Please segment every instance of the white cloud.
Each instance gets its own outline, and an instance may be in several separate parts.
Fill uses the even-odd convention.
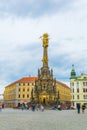
[[[1,44],[0,51],[0,66],[1,70],[0,71],[1,75],[0,79],[4,83],[0,82],[2,87],[1,88],[3,88],[5,83],[15,80],[20,77],[24,75],[24,76],[30,74],[36,75],[37,73],[37,69],[41,67],[42,63],[41,62],[43,50],[41,41],[39,38],[44,32],[48,33],[50,38],[49,45],[49,64],[54,71],[54,75],[58,76],[55,78],[64,77],[68,77],[69,79],[69,74],[71,70],[71,65],[75,62],[77,71],[82,71],[87,72],[87,67],[86,69],[87,63],[87,57],[86,59],[87,51],[87,36],[86,38],[87,32],[87,25],[86,27],[87,19],[87,11],[86,7],[87,3],[86,0],[80,1],[82,0],[77,0],[73,2],[72,7],[72,8],[67,9],[67,11],[52,13],[52,15],[45,14],[40,17],[33,18],[27,17],[16,17],[12,16],[6,17],[0,19],[0,46]],[[81,68],[85,65],[84,69]]]
[[[58,1],[50,0],[52,1],[48,0],[43,0],[45,1],[37,0],[39,1],[33,0],[32,1],[26,0],[14,0],[16,1],[10,0],[2,0],[4,1],[0,1],[0,16],[5,17],[10,15],[18,17],[34,17],[32,18],[40,17],[45,14],[46,14],[50,15],[55,13],[59,11],[65,10],[66,11],[69,6],[72,5],[73,1],[68,0],[64,1],[66,0],[56,0]]]

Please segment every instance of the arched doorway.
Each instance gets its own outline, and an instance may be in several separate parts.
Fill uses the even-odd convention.
[[[49,94],[47,92],[43,91],[42,94],[41,92],[39,98],[41,103],[45,105],[47,105],[47,104],[49,101]]]
[[[43,98],[43,103],[46,104],[46,98]]]

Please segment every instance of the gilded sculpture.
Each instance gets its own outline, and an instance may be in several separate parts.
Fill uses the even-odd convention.
[[[48,36],[50,36],[46,33],[44,34],[42,34],[44,35],[40,37],[43,42],[43,47],[47,47],[48,45],[49,40]]]

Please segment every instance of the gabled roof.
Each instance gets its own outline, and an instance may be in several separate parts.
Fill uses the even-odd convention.
[[[7,87],[13,85],[17,83],[22,83],[31,82],[35,82],[35,80],[39,79],[36,77],[24,77],[20,79],[6,86]]]
[[[69,86],[64,83],[61,82],[56,80],[56,84],[57,83],[61,85],[66,88],[70,89]]]
[[[17,83],[22,83],[35,82],[36,79],[37,81],[38,77],[24,77],[12,83],[5,87],[7,87]],[[56,84],[57,83],[61,85],[66,88],[69,88],[70,89],[66,84],[56,80]]]
[[[25,77],[20,79],[16,82],[20,83],[31,82],[35,82],[33,81],[37,80],[37,77]]]

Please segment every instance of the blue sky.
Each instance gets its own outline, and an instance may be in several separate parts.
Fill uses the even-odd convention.
[[[76,65],[75,66],[76,72],[78,76],[81,73],[86,73],[87,75],[87,57],[86,59],[87,53],[87,0],[43,0],[45,1],[39,0],[0,0],[0,93],[3,93],[4,89],[4,87],[10,83],[15,81],[23,77],[28,76],[37,76],[37,72],[38,68],[41,68],[42,64],[41,59],[42,61],[43,51],[41,39],[38,38],[44,33],[48,33],[50,38],[49,43],[48,51],[49,61],[49,67],[53,69],[53,73],[55,78],[60,81],[62,81],[68,84],[69,84],[70,73],[72,68],[72,64]]]

